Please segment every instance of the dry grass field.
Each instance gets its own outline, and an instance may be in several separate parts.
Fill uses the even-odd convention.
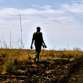
[[[40,56],[40,62],[36,63],[34,62],[35,52],[34,50],[20,49],[0,49],[0,83],[68,83],[69,80],[68,79],[70,78],[71,74],[78,70],[79,70],[80,65],[82,61],[83,53],[83,51],[75,50],[65,50],[61,51],[51,50],[42,50]]]

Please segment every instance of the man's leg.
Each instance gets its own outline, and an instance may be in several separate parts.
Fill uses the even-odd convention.
[[[36,50],[35,62],[36,61],[38,61],[39,63],[39,58],[40,50]]]
[[[41,46],[35,46],[36,48],[36,52],[35,61],[39,61],[39,55],[41,50]]]
[[[37,50],[36,53],[34,60],[35,62],[39,61],[39,52]]]
[[[40,52],[37,52],[36,56],[36,60],[39,61],[39,56]]]

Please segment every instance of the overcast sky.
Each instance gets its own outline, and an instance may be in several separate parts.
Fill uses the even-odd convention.
[[[20,16],[18,15],[21,15],[22,32],[23,41],[25,49],[26,48],[30,48],[31,41],[32,37],[32,34],[35,30],[36,32],[36,27],[39,26],[41,27],[41,30],[43,34],[44,39],[47,45],[48,49],[62,49],[67,48],[65,49],[79,48],[83,49],[83,37],[82,39],[83,31],[83,0],[0,0],[0,46],[4,47],[7,45],[5,45],[6,43],[9,48],[10,46],[10,39],[11,41],[11,46],[15,48],[16,46],[16,48],[20,47],[20,38],[21,40],[20,33]],[[10,35],[11,33],[11,37]]]

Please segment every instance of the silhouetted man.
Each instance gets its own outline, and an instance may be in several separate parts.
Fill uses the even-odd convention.
[[[32,48],[33,42],[35,46],[36,54],[35,61],[39,61],[39,55],[41,51],[41,47],[43,46],[43,48],[46,48],[46,46],[43,39],[42,32],[40,32],[40,27],[37,27],[37,31],[33,33],[33,35],[31,45],[31,50]]]

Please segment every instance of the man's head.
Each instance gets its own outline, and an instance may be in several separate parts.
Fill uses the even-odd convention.
[[[40,32],[41,28],[39,27],[37,27],[37,32]]]

